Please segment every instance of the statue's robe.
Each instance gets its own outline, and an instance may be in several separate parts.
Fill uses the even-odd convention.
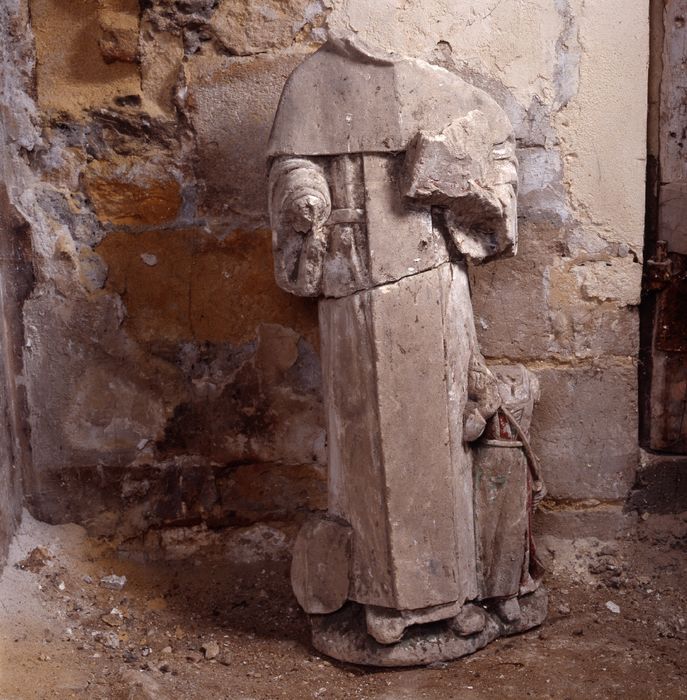
[[[350,584],[347,597],[359,603],[413,611],[477,598],[480,591],[474,513],[472,456],[463,434],[470,361],[478,356],[465,255],[479,260],[515,252],[516,234],[513,134],[507,117],[491,98],[447,71],[413,60],[376,55],[350,39],[332,40],[294,71],[284,90],[270,139],[270,189],[276,277],[281,287],[296,294],[320,297],[319,317],[327,422],[329,475],[329,512],[333,518],[350,526]],[[443,148],[447,137],[440,136],[453,124],[454,134],[476,122],[488,125],[489,143],[478,143],[486,152],[455,160],[485,199],[496,202],[486,220],[480,220],[480,195],[464,198],[477,203],[478,215],[468,220],[443,216],[446,207],[461,199],[421,172],[432,167],[432,147]],[[293,228],[281,205],[295,192],[320,196],[330,209],[326,223],[302,234]],[[470,161],[484,160],[483,181],[473,182]],[[501,227],[495,243],[481,249],[496,223]]]

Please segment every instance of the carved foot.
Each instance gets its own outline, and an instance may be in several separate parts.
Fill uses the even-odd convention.
[[[400,612],[393,611],[372,606],[366,606],[365,613],[367,631],[378,643],[387,645],[395,643],[401,640],[406,629],[407,625]]]
[[[522,615],[519,600],[518,598],[510,598],[510,599],[499,601],[494,606],[495,611],[504,623],[508,624],[512,624],[516,623],[520,620]]]
[[[468,603],[463,606],[460,613],[453,618],[449,623],[450,629],[460,636],[469,636],[482,631],[485,627],[487,623],[487,614],[481,606]]]
[[[375,606],[365,606],[365,620],[368,633],[380,644],[390,644],[398,642],[402,639],[406,629],[414,625],[423,624],[448,619],[456,615],[462,609],[458,602],[415,610],[398,610]]]

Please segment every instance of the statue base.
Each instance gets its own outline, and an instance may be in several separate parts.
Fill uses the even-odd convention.
[[[506,622],[496,611],[494,604],[486,604],[485,609],[486,624],[480,632],[463,637],[450,628],[450,620],[413,626],[409,628],[401,641],[387,645],[376,642],[367,632],[363,607],[350,601],[337,612],[326,615],[310,615],[313,646],[322,653],[341,661],[363,665],[385,667],[415,666],[450,661],[475,652],[500,637],[515,635],[538,626],[544,621],[547,613],[548,594],[543,586],[532,593],[519,598],[521,614],[516,621]]]

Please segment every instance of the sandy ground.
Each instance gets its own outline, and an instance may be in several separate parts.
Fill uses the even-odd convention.
[[[548,621],[540,629],[495,643],[471,657],[437,667],[385,671],[364,669],[328,661],[310,647],[307,621],[292,597],[288,582],[288,558],[283,541],[273,539],[263,548],[255,546],[255,533],[238,544],[234,535],[214,534],[203,550],[193,551],[199,533],[181,533],[178,548],[167,549],[167,556],[183,553],[182,561],[152,561],[143,548],[124,560],[111,545],[89,539],[78,526],[47,526],[26,516],[13,545],[8,566],[0,580],[0,700],[86,697],[90,700],[203,699],[259,700],[286,698],[409,700],[418,698],[475,700],[499,698],[687,698],[687,589],[687,514],[678,518],[651,516],[632,540],[616,542],[546,540],[541,548],[549,563],[550,612]],[[99,579],[112,573],[128,578],[120,591],[103,588]],[[270,541],[269,530],[257,534]]]

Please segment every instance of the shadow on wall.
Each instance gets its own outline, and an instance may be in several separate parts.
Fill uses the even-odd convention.
[[[29,0],[36,55],[37,119],[41,127],[40,144],[14,156],[30,169],[21,203],[32,232],[37,285],[24,306],[26,378],[32,425],[33,466],[28,470],[28,497],[34,514],[49,521],[85,521],[94,531],[132,536],[150,527],[207,522],[224,525],[263,518],[290,523],[322,505],[324,445],[315,303],[284,294],[274,283],[266,207],[264,150],[280,92],[290,71],[323,41],[329,2],[267,0],[263,2],[134,0]],[[637,329],[634,283],[641,271],[635,250],[580,224],[570,206],[556,118],[578,89],[579,55],[576,20],[548,7],[536,9],[561,33],[556,56],[545,53],[554,77],[551,96],[523,101],[494,77],[461,59],[442,37],[425,57],[484,87],[499,100],[516,126],[521,167],[520,208],[521,251],[517,259],[473,271],[472,278],[480,343],[487,357],[524,363],[539,375],[543,399],[532,429],[552,497],[572,502],[593,498],[620,504],[630,486],[636,463],[635,368]],[[250,519],[237,505],[238,495],[252,506]]]
[[[31,154],[34,202],[32,232],[39,241],[39,284],[23,308],[28,335],[27,370],[33,426],[33,462],[28,500],[35,515],[52,522],[71,520],[88,523],[94,531],[129,536],[160,525],[248,524],[261,519],[291,521],[323,505],[324,442],[315,303],[284,294],[274,283],[270,232],[266,228],[264,149],[281,88],[290,70],[316,45],[311,36],[312,22],[293,29],[293,12],[305,10],[305,3],[275,4],[280,31],[263,34],[271,48],[300,52],[283,56],[229,57],[227,46],[237,35],[233,17],[210,3],[147,3],[143,9],[130,0],[53,2],[32,0],[31,15],[36,42],[38,103],[43,126],[41,147]]]
[[[22,350],[24,342],[21,309],[23,303],[31,291],[34,281],[31,259],[29,227],[11,204],[4,184],[0,182],[0,356],[2,360],[0,367],[0,570],[4,564],[8,545],[21,516],[22,500],[22,473],[29,474],[30,454],[28,416],[25,387],[21,381],[23,375]]]

